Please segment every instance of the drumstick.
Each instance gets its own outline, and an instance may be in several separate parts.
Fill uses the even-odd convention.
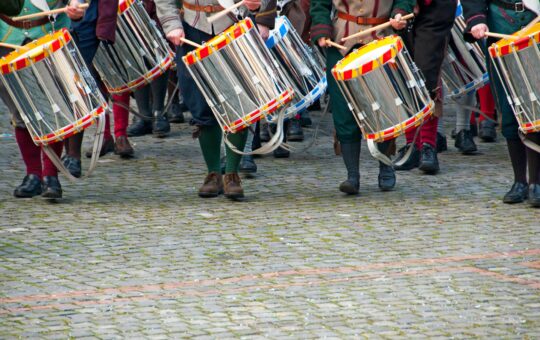
[[[391,26],[390,21],[387,22],[365,30],[348,36],[341,39],[341,41],[345,41],[372,33],[372,32],[386,28],[390,26]],[[411,13],[401,17],[401,20],[408,20],[413,18],[415,14]]]
[[[5,43],[0,43],[0,47],[2,47],[14,49],[18,49],[23,47],[24,46],[11,44]]]
[[[65,7],[56,9],[37,13],[23,16],[15,17],[12,18],[13,21],[18,21],[35,18],[39,17],[52,15],[54,14],[66,12],[68,7],[67,6]],[[81,4],[77,6],[80,9],[85,9],[89,7],[89,4]]]
[[[244,3],[244,1],[240,1],[234,5],[229,7],[218,13],[208,18],[207,20],[209,23],[213,23],[215,21],[228,14],[235,9],[243,5]]]
[[[515,36],[504,34],[489,32],[489,31],[484,33],[485,35],[486,36],[495,38],[511,40],[516,40],[521,38],[519,36]]]
[[[344,46],[336,43],[329,39],[325,39],[326,44],[337,48],[342,50],[346,50],[347,48]]]
[[[181,41],[189,45],[193,46],[197,48],[202,48],[203,46],[192,41],[184,38],[180,38]]]

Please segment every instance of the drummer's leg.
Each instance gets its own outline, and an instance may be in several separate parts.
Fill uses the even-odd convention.
[[[474,141],[472,134],[470,130],[470,121],[471,113],[470,109],[462,107],[461,105],[466,106],[473,106],[475,102],[475,93],[473,92],[464,96],[456,101],[456,133],[455,146],[458,150],[464,154],[472,154],[477,151],[477,147]]]
[[[113,102],[112,109],[113,113],[114,125],[115,147],[115,153],[124,158],[129,158],[134,155],[134,151],[127,137],[127,129],[129,122],[130,93],[123,93],[125,94],[115,95],[112,96]]]
[[[360,173],[359,168],[359,160],[361,148],[361,139],[362,135],[357,123],[348,107],[347,103],[330,71],[343,56],[335,47],[327,48],[327,57],[326,64],[327,68],[328,90],[333,120],[336,131],[337,137],[341,145],[341,152],[347,171],[347,180],[340,184],[339,190],[347,194],[358,194],[359,190]]]
[[[169,74],[168,70],[162,75],[154,80],[150,85],[151,90],[152,106],[152,110],[154,121],[152,130],[154,135],[158,137],[163,137],[167,136],[170,131],[170,124],[166,114],[164,111],[166,92],[167,94],[167,89]]]
[[[483,115],[480,115],[479,120],[479,130],[478,134],[482,141],[487,142],[495,142],[497,133],[496,132],[495,105],[493,97],[491,91],[489,84],[477,90],[480,106],[480,110],[488,116],[491,120],[486,119]]]
[[[540,207],[540,153],[530,148],[527,148],[527,159],[529,171],[529,204],[534,207]],[[537,145],[540,145],[540,132],[535,133],[531,133],[527,134],[527,138],[533,142]]]

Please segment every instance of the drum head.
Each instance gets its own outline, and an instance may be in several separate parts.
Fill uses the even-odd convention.
[[[67,44],[72,39],[67,29],[64,28],[52,34],[46,35],[24,46],[19,50],[12,52],[0,60],[0,71],[2,74],[6,74],[23,69],[39,61],[44,59]]]
[[[334,77],[338,80],[346,80],[358,77],[368,73],[389,62],[403,49],[403,43],[400,37],[396,36],[388,36],[386,38],[372,42],[352,52],[343,59],[339,61],[332,71]]]

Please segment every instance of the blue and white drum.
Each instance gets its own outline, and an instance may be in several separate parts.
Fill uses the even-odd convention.
[[[323,60],[318,51],[310,47],[304,43],[288,19],[284,16],[280,16],[276,18],[275,28],[270,33],[269,37],[266,41],[266,45],[270,50],[280,64],[282,69],[286,74],[289,79],[289,83],[292,84],[296,95],[293,100],[293,104],[287,109],[286,118],[291,118],[305,110],[325,93],[327,86],[327,79],[324,71]]]

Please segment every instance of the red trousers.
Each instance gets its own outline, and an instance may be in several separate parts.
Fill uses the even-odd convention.
[[[480,110],[486,114],[486,115],[492,119],[496,118],[495,117],[495,104],[493,96],[489,84],[477,90],[478,95],[480,104]],[[483,115],[480,115],[479,120],[480,122],[486,119]]]
[[[436,148],[437,128],[439,118],[431,115],[431,118],[423,124],[416,140],[415,144],[420,151],[424,143],[427,143]],[[406,138],[407,144],[412,143],[417,130],[417,128],[412,129],[406,133]]]
[[[126,93],[118,95],[112,95],[113,103],[113,109],[112,107],[114,122],[114,134],[116,138],[122,136],[127,136],[127,129],[129,122],[129,110],[128,110],[130,98],[130,93]],[[112,138],[111,133],[110,119],[108,115],[106,117],[106,122],[104,134],[104,138],[108,139]]]
[[[15,128],[15,137],[20,150],[23,161],[26,167],[26,175],[33,174],[41,178],[45,176],[58,176],[58,171],[56,167],[49,158],[42,150],[42,147],[35,145],[28,130],[24,128]],[[49,145],[60,158],[63,148],[63,142],[57,142]]]

